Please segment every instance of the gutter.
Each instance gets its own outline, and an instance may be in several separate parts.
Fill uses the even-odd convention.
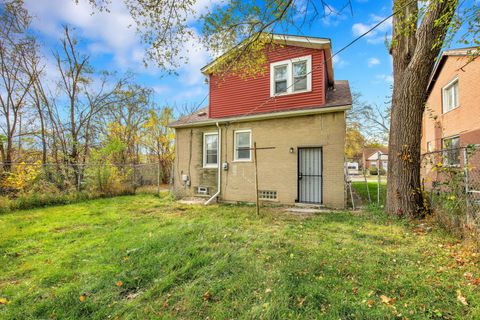
[[[219,125],[219,122],[215,122],[218,129],[218,156],[217,163],[218,161],[217,180],[217,192],[210,198],[203,204],[205,205],[209,205],[213,200],[219,196],[221,189],[221,148],[222,142],[221,129]]]
[[[306,115],[328,113],[340,111],[345,111],[351,109],[353,105],[349,104],[347,105],[334,106],[326,107],[317,107],[306,109],[284,111],[280,111],[271,113],[259,114],[237,117],[229,117],[217,119],[207,119],[202,121],[179,124],[171,123],[169,127],[173,128],[196,127],[221,123],[238,122],[243,122],[265,120],[279,118],[283,118],[297,116],[302,116]]]

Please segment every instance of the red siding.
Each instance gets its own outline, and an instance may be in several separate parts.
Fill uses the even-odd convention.
[[[217,76],[213,75],[210,76],[209,118],[217,118],[244,115],[249,114],[260,113],[299,108],[319,106],[325,104],[325,79],[324,54],[323,50],[289,46],[284,46],[268,52],[268,59],[269,63],[310,55],[312,56],[312,92],[300,93],[270,98],[270,68],[269,64],[265,66],[265,73],[256,77],[242,78],[238,76],[227,76],[221,79]]]

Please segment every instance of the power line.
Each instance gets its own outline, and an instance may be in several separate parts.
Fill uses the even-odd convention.
[[[336,52],[326,59],[325,58],[324,64],[318,65],[314,67],[308,72],[304,75],[306,76],[310,75],[315,70],[325,65],[330,60],[334,57],[348,48],[364,37],[377,28],[382,24],[391,18],[409,5],[418,0],[411,0],[396,10],[390,15],[380,21],[368,30],[353,40]],[[250,115],[257,110],[262,107],[269,102],[278,97],[277,96],[270,97],[255,108],[242,116],[246,116]],[[287,91],[296,84],[300,80],[295,80],[291,85],[286,88]],[[307,36],[303,35],[310,45],[311,43]]]
[[[326,65],[326,63],[345,50],[366,36],[385,22],[391,18],[405,8],[418,0],[411,0],[400,7],[391,14],[378,22],[373,26],[362,34],[357,37],[350,42],[339,50],[326,59],[324,61],[323,65],[318,65],[314,67],[308,72],[304,75],[306,76],[310,75],[316,70],[321,67]],[[271,101],[277,98],[277,96],[272,96],[274,97],[270,97],[252,110],[242,115],[244,116],[252,115],[251,114]],[[286,88],[287,91],[296,84],[300,80],[295,80],[288,86]],[[208,92],[196,109],[198,109],[204,102],[209,95],[209,92]],[[311,44],[309,37],[305,35],[297,28],[305,39]]]

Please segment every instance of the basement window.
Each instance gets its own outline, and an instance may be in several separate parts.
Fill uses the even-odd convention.
[[[204,133],[203,138],[203,168],[218,168],[218,133],[213,132],[211,133]]]
[[[271,97],[282,95],[305,92],[308,92],[312,90],[312,59],[310,55],[308,56],[300,57],[273,63],[270,64],[271,84]]]
[[[443,148],[443,164],[446,166],[459,166],[460,164],[460,140],[458,136],[454,137],[446,138],[442,140]]]
[[[261,190],[259,190],[259,199],[261,200],[265,200],[270,201],[277,200],[277,191]]]

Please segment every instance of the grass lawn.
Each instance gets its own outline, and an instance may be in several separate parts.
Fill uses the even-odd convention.
[[[380,319],[397,318],[420,319],[480,319],[480,275],[479,256],[439,231],[425,233],[399,221],[389,220],[379,212],[336,212],[301,218],[284,213],[279,209],[264,209],[262,217],[257,218],[251,206],[188,206],[146,195],[95,200],[70,205],[14,212],[0,216],[0,319],[109,319],[225,319],[232,318],[255,319],[317,318],[332,319]]]
[[[368,204],[368,192],[370,192],[370,198],[373,204],[377,204],[378,185],[378,181],[368,181],[366,184],[365,181],[353,181],[352,186],[353,190],[358,194],[365,204]],[[382,181],[380,184],[380,200],[381,204],[385,204],[386,194],[386,181]],[[368,184],[368,190],[367,192],[367,184]]]

